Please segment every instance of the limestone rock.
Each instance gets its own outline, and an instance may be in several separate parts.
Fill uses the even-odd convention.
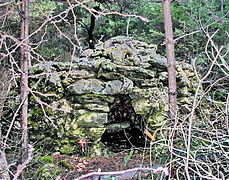
[[[91,128],[96,127],[100,127],[100,125],[102,125],[108,122],[108,114],[106,113],[92,112],[88,111],[81,115],[77,118],[76,122],[78,125],[78,127],[88,127],[86,128],[90,127]]]
[[[133,83],[130,79],[126,78],[124,78],[123,81],[117,80],[113,80],[106,83],[106,86],[104,90],[103,91],[104,94],[114,95],[117,94],[128,94],[131,90],[133,87]]]
[[[96,111],[100,112],[104,112],[108,113],[110,110],[108,104],[85,104],[84,107],[89,110],[93,111],[97,112]]]
[[[83,80],[79,80],[69,86],[68,87],[69,93],[72,94],[80,95],[81,94],[89,94],[93,93],[97,94],[101,94],[103,89],[104,89],[104,83],[101,81],[97,79],[91,79],[87,80],[85,79],[81,79]]]
[[[58,129],[49,133],[61,139],[66,136],[72,140],[74,146],[78,138],[89,138],[92,142],[92,152],[99,154],[99,148],[103,147],[99,142],[104,131],[110,131],[105,137],[113,136],[111,132],[117,133],[126,129],[130,136],[136,134],[130,130],[135,129],[142,137],[142,124],[146,123],[153,128],[163,127],[167,121],[168,104],[167,59],[156,53],[157,46],[152,44],[148,44],[130,37],[118,36],[95,45],[95,49],[87,49],[77,56],[73,56],[69,62],[51,62],[36,64],[29,69],[32,85],[44,93],[55,92],[59,96],[50,97],[44,100],[54,108],[46,108],[47,114],[55,123],[58,127]],[[176,62],[178,92],[178,103],[181,111],[179,117],[186,116],[190,113],[194,95],[198,82],[191,65],[184,63],[180,63]],[[37,119],[43,119],[47,122],[50,122],[43,115],[41,110],[33,109],[37,114],[31,116],[31,124],[34,123],[34,130],[41,129],[47,125],[41,122],[37,123]],[[56,111],[61,108],[64,111]],[[58,146],[61,146],[62,140]]]

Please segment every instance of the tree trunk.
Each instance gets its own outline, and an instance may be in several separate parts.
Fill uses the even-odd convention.
[[[22,106],[21,107],[21,119],[22,143],[22,153],[23,151],[22,157],[22,161],[27,158],[27,154],[28,148],[27,149],[28,141],[28,126],[27,128],[28,120],[28,64],[30,56],[29,47],[29,0],[23,0],[21,7],[21,14],[22,18],[21,23],[21,39],[22,43],[21,48],[21,57],[20,61],[21,75],[20,90],[21,94],[20,98]]]
[[[170,119],[175,119],[177,112],[177,95],[176,88],[177,90],[176,83],[176,74],[175,63],[174,46],[173,31],[172,26],[172,22],[170,5],[172,0],[162,0],[164,16],[164,22],[166,41],[165,39],[166,44],[167,64],[168,77],[169,91],[169,115]]]

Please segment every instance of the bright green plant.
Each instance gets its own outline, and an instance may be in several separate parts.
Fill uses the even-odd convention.
[[[59,167],[54,164],[45,164],[45,165],[38,169],[38,171],[36,173],[38,177],[39,180],[55,179],[60,173],[61,171]]]
[[[126,167],[131,159],[134,153],[134,150],[131,150],[128,155],[124,158],[124,166]]]

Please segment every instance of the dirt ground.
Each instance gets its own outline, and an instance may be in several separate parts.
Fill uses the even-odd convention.
[[[61,167],[62,172],[59,179],[64,180],[72,180],[77,178],[88,173],[94,172],[98,172],[99,168],[102,172],[118,171],[140,167],[148,167],[150,166],[150,162],[149,158],[141,153],[138,152],[131,155],[131,153],[129,152],[120,152],[122,153],[117,153],[115,154],[111,157],[96,157],[88,159],[84,158],[80,158],[75,156],[68,156],[59,154],[53,155],[53,157],[56,163],[60,165]]]

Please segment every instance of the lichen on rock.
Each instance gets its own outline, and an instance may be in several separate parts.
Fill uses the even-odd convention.
[[[91,140],[90,146],[93,151],[99,154],[99,148],[103,147],[98,144],[105,130],[109,131],[105,138],[112,136],[110,132],[118,133],[124,129],[131,135],[135,135],[131,131],[133,128],[141,137],[144,129],[141,124],[146,122],[153,128],[165,126],[166,122],[168,109],[167,107],[168,101],[167,62],[166,58],[156,53],[156,46],[129,37],[119,36],[108,40],[95,46],[95,49],[88,49],[83,51],[79,56],[75,57],[69,62],[64,63],[50,62],[33,65],[30,70],[31,82],[43,93],[55,92],[55,89],[62,88],[57,92],[58,96],[44,99],[53,109],[48,107],[44,110],[48,110],[47,116],[51,117],[54,123],[58,125],[58,129],[52,132],[52,137],[56,139],[55,134],[59,134],[57,139],[67,137],[74,140],[69,144],[76,147],[78,141],[82,138],[87,138]],[[197,84],[195,74],[191,65],[183,62],[182,63],[176,62],[178,92],[178,103],[181,110],[180,117],[185,116],[190,113],[196,86]],[[65,144],[66,150],[75,151]],[[45,79],[45,81],[38,81],[39,77]],[[32,115],[30,121],[36,121]],[[62,113],[56,110],[63,109]]]

